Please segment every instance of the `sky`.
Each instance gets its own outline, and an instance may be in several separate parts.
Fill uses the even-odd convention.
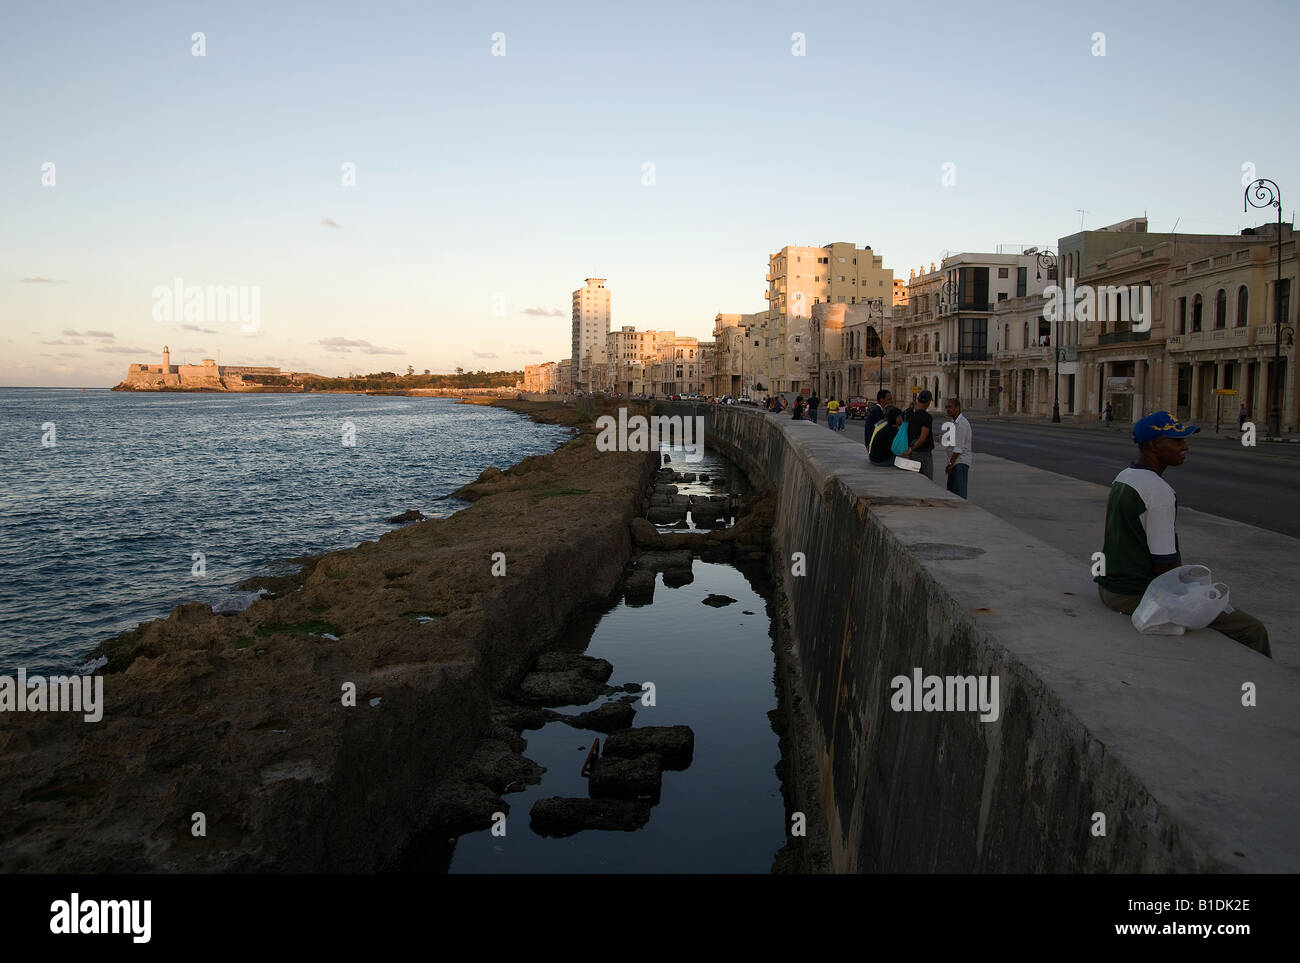
[[[1146,213],[1152,230],[1226,234],[1274,218],[1272,210],[1243,213],[1244,167],[1281,185],[1285,220],[1300,203],[1297,40],[1300,5],[1292,2],[899,3],[558,3],[308,2],[78,2],[6,0],[0,25],[0,385],[107,386],[122,380],[129,362],[157,362],[165,342],[173,361],[267,364],[330,375],[387,370],[516,369],[569,354],[571,292],[591,276],[608,278],[613,323],[710,338],[714,314],[763,311],[767,257],[785,245],[869,244],[898,278],[951,252],[1054,246],[1059,237]],[[168,318],[161,290],[234,286],[246,296],[250,321],[177,310]]]

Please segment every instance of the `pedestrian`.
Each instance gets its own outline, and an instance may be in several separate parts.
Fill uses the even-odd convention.
[[[1245,423],[1249,417],[1246,405],[1242,403],[1239,408],[1238,423],[1239,432],[1242,431]]]
[[[1110,428],[1113,417],[1113,409],[1111,403],[1107,402],[1104,409],[1104,419],[1107,430]]]
[[[927,388],[918,394],[912,416],[906,420],[908,432],[909,446],[903,457],[916,459],[921,465],[920,472],[933,481],[933,456],[934,443],[932,427],[933,418],[928,409],[934,397]]]
[[[878,390],[875,404],[867,413],[864,439],[864,443],[869,449],[875,426],[884,418],[887,407],[893,405],[892,392],[886,389]]]
[[[810,419],[814,424],[817,423],[817,412],[820,401],[815,389],[808,402],[808,410]]]
[[[792,417],[793,420],[804,420],[806,405],[805,398],[801,395],[796,398],[796,400],[793,408]]]
[[[972,436],[971,425],[963,412],[959,399],[949,398],[944,409],[955,425],[955,443],[946,466],[947,480],[947,490],[956,494],[964,499],[968,498],[968,486],[969,472],[972,461]]]
[[[1134,426],[1132,438],[1138,446],[1139,459],[1119,473],[1112,484],[1107,505],[1103,554],[1105,575],[1094,576],[1102,603],[1114,610],[1130,617],[1141,601],[1147,587],[1154,577],[1182,565],[1176,530],[1177,496],[1163,476],[1167,468],[1184,464],[1188,449],[1187,437],[1200,430],[1198,426],[1181,424],[1166,411],[1158,411],[1139,420]],[[1270,658],[1271,649],[1266,626],[1236,606],[1234,600],[1231,613],[1223,613],[1208,626]]]
[[[839,430],[839,413],[839,405],[833,393],[827,401],[826,405],[827,419],[827,423],[830,430],[834,431]]]
[[[890,404],[883,412],[869,441],[868,450],[870,464],[878,466],[892,466],[894,458],[892,447],[898,432],[904,430],[901,410]]]

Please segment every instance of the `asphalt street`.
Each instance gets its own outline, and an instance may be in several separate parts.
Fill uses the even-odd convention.
[[[1164,477],[1177,492],[1179,506],[1243,522],[1294,537],[1300,537],[1300,505],[1295,504],[1300,478],[1300,444],[1263,442],[1247,448],[1234,438],[1214,438],[1204,431],[1190,437],[1186,463],[1167,470]],[[971,417],[975,460],[973,472],[977,472],[980,451],[1041,469],[1108,486],[1119,472],[1137,457],[1128,426],[1108,430],[1029,422],[1022,424],[981,420]],[[935,419],[937,433],[946,417],[941,414]],[[1041,497],[1051,499],[1051,490],[1045,489]]]

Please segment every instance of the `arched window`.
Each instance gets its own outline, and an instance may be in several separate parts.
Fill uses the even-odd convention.
[[[928,354],[929,350],[929,334],[924,335],[924,347],[923,351]]]
[[[1237,307],[1236,326],[1240,327],[1248,325],[1248,287],[1242,284],[1237,291]]]
[[[1225,289],[1219,289],[1216,295],[1215,310],[1215,321],[1214,325],[1215,329],[1222,329],[1226,327],[1227,305],[1227,299]]]
[[[1026,348],[1030,346],[1029,329],[1029,325],[1027,321],[1023,323],[1022,342],[1022,347]]]
[[[1194,333],[1202,331],[1202,324],[1203,302],[1200,294],[1196,294],[1193,299],[1192,320],[1192,326],[1191,331]]]

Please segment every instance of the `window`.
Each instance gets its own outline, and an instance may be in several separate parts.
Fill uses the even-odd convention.
[[[1280,316],[1284,324],[1289,320],[1289,299],[1290,279],[1282,279],[1280,290],[1278,296],[1278,302],[1280,305]]]
[[[1237,307],[1236,326],[1241,327],[1248,325],[1248,289],[1245,285],[1241,285],[1238,290],[1237,295]]]
[[[1005,267],[998,268],[998,279],[1009,279],[1009,269]]]
[[[1029,326],[1027,320],[1023,325],[1023,347],[1029,347]]]
[[[857,258],[855,257],[852,260],[852,262],[855,266],[857,263]]]
[[[1187,297],[1182,297],[1178,299],[1178,307],[1177,328],[1175,333],[1181,335],[1186,333],[1187,313]]]
[[[1201,294],[1196,294],[1193,301],[1192,318],[1192,326],[1191,330],[1193,333],[1202,331],[1202,318],[1203,306]]]
[[[845,263],[845,258],[843,257],[838,257],[838,263]]]
[[[841,275],[842,276],[838,276],[838,281],[842,283],[843,282],[845,281],[845,276]]]
[[[958,351],[960,359],[976,361],[987,360],[987,319],[983,318],[959,319],[960,342]]]
[[[1004,301],[1008,299],[1008,296],[1006,292],[998,292],[997,299],[999,303]]]
[[[1027,293],[1027,267],[1018,267],[1017,272],[1016,297],[1025,297]]]
[[[1215,329],[1222,329],[1226,327],[1227,303],[1226,293],[1224,289],[1219,289],[1216,295],[1215,310],[1215,321],[1214,325]]]
[[[796,344],[800,343],[801,339],[801,335],[795,335],[795,342]]]

